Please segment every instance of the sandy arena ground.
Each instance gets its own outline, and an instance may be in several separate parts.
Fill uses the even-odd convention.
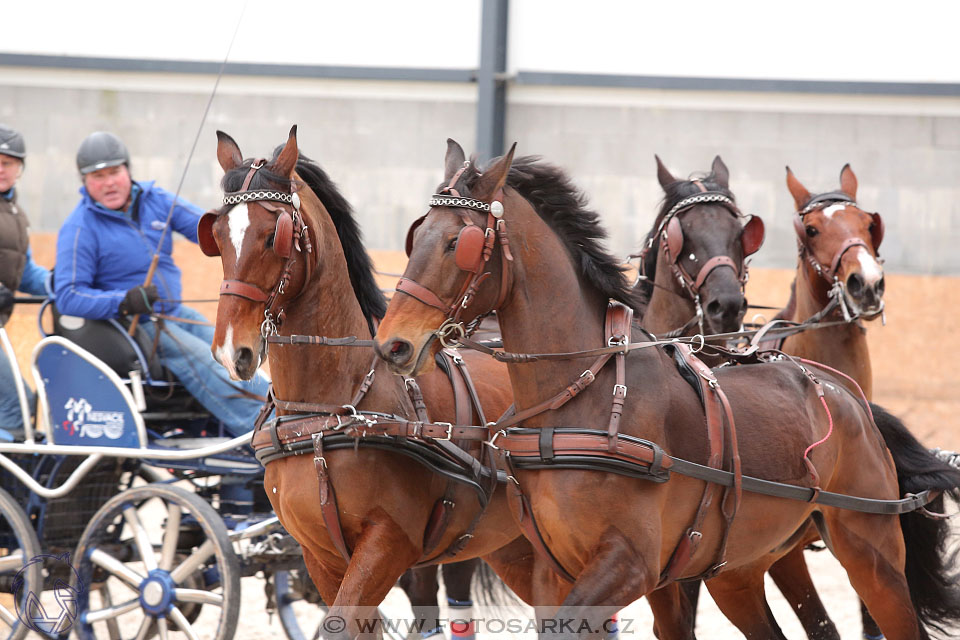
[[[867,325],[874,373],[874,400],[901,417],[925,445],[960,450],[960,395],[950,377],[952,357],[942,350],[951,337],[960,334],[960,297],[956,295],[957,278],[888,274],[886,291],[887,325],[882,327],[878,320]],[[828,553],[808,553],[807,558],[818,589],[844,638],[858,638],[860,633],[858,604],[841,568]],[[179,240],[175,245],[175,259],[184,272],[184,299],[215,299],[222,275],[219,260],[205,258],[196,246]],[[243,606],[238,640],[253,640],[284,637],[275,615],[271,622],[264,610],[263,582],[256,579],[244,579]],[[768,305],[782,305],[787,301],[793,271],[752,269],[747,292],[750,302]],[[21,304],[7,328],[16,347],[21,368],[27,374],[29,354],[39,337],[36,327],[36,307]],[[708,596],[702,597],[698,633],[701,638],[737,638],[742,636],[724,619]],[[644,600],[624,610],[620,617],[629,622],[623,637],[651,638],[652,617]],[[774,586],[768,582],[768,594],[773,611],[788,637],[801,638],[804,634]],[[54,234],[35,234],[31,240],[36,262],[49,267],[54,262]],[[405,258],[400,252],[373,252],[377,267],[385,272],[401,273]],[[394,589],[384,606],[386,614],[403,618],[409,615],[404,594]],[[214,320],[216,302],[193,304]],[[380,284],[391,288],[397,278],[384,275]]]

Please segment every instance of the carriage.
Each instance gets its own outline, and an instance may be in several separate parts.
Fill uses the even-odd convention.
[[[14,374],[27,428],[13,442],[0,444],[0,625],[0,636],[21,639],[31,630],[47,637],[65,637],[71,632],[82,638],[167,637],[167,631],[182,631],[186,637],[232,638],[238,625],[241,577],[263,575],[268,610],[276,613],[286,634],[293,640],[314,635],[300,624],[317,625],[324,606],[306,572],[300,548],[278,522],[263,491],[263,470],[249,447],[250,435],[226,438],[219,423],[147,356],[150,346],[140,331],[132,338],[118,321],[88,321],[58,314],[48,299],[40,309],[41,320],[49,310],[54,328],[36,345],[30,362],[38,396],[36,428],[31,420],[20,372]],[[0,327],[0,342],[11,362],[17,361],[6,331]]]

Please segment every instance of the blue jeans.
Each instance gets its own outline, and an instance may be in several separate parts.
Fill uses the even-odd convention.
[[[20,430],[24,428],[20,402],[15,385],[12,366],[17,366],[9,361],[4,350],[0,348],[0,441],[13,441],[13,436],[10,431]],[[25,379],[24,385],[31,414],[35,405],[34,393]]]
[[[225,425],[230,432],[236,436],[249,432],[262,405],[259,401],[238,396],[238,387],[265,398],[270,381],[259,371],[250,381],[232,381],[224,368],[214,360],[210,351],[215,329],[211,326],[183,323],[167,320],[161,332],[157,351],[161,364],[169,370],[200,403]],[[173,315],[186,319],[207,322],[206,318],[196,310],[181,305]],[[147,334],[154,340],[157,326],[155,322],[148,321],[141,324]]]

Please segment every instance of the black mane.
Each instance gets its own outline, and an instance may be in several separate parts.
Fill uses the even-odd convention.
[[[735,202],[735,198],[732,192],[727,188],[722,187],[716,180],[716,175],[712,172],[701,177],[693,177],[689,180],[678,180],[664,187],[665,195],[658,214],[651,229],[645,238],[641,246],[645,248],[652,237],[653,243],[643,259],[642,272],[648,277],[639,281],[637,287],[644,309],[648,303],[653,293],[660,238],[657,231],[664,217],[677,203],[686,198],[697,194],[700,190],[693,181],[698,180],[708,191],[721,193]]]
[[[323,204],[335,225],[346,260],[350,280],[363,313],[372,329],[372,318],[382,318],[386,310],[386,299],[376,282],[373,273],[373,264],[362,242],[362,235],[353,214],[352,208],[339,191],[334,183],[317,163],[300,153],[295,170],[302,180],[316,195]],[[282,149],[283,145],[276,148],[270,165],[256,172],[248,189],[277,188],[287,191],[287,178],[271,172],[270,168]],[[239,190],[254,159],[247,159],[241,166],[226,173],[220,185],[226,193]]]
[[[638,311],[640,300],[625,276],[625,267],[605,249],[602,241],[609,235],[600,223],[599,214],[588,208],[586,196],[574,186],[562,169],[544,162],[538,156],[525,156],[514,160],[508,174],[506,184],[528,200],[538,214],[560,237],[577,267],[579,274],[606,297],[617,300]],[[473,163],[458,183],[462,193],[475,184],[479,174]]]

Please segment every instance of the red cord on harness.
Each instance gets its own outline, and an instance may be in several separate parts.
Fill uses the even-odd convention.
[[[808,455],[811,450],[827,441],[832,433],[834,424],[833,423],[833,419],[824,396],[821,396],[820,399],[828,416],[829,424],[828,432],[825,437],[807,447],[803,455],[804,459],[807,460],[808,464],[812,466],[812,462],[809,460]]]

